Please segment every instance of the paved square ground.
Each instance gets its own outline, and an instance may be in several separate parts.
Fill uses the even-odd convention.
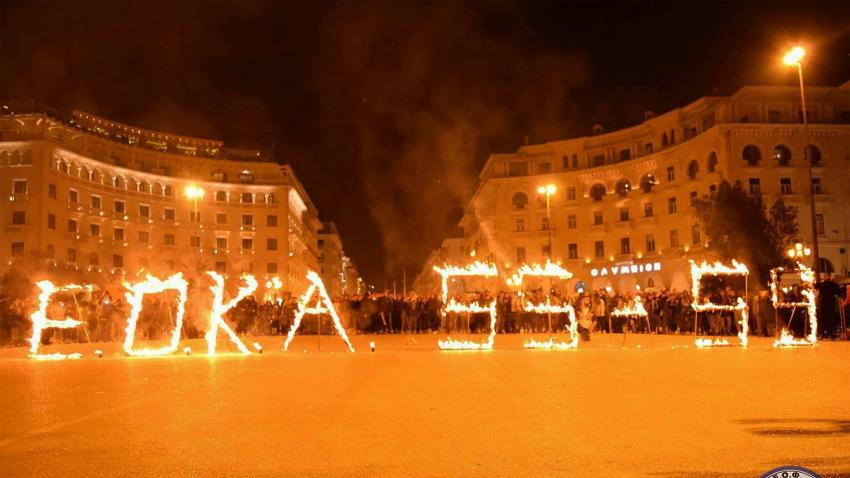
[[[48,477],[142,476],[181,477],[214,476],[322,477],[399,476],[729,476],[752,477],[779,465],[800,464],[828,476],[850,476],[850,343],[830,341],[815,349],[775,350],[767,339],[752,339],[749,349],[695,350],[690,337],[628,336],[623,349],[621,336],[597,336],[577,351],[524,351],[520,345],[528,336],[498,336],[493,352],[443,352],[436,350],[436,336],[418,335],[413,338],[401,336],[353,337],[358,353],[346,353],[338,336],[322,336],[320,349],[316,336],[297,336],[289,353],[280,352],[281,337],[261,338],[267,352],[260,356],[204,356],[202,341],[186,341],[197,353],[166,358],[126,358],[118,353],[118,344],[104,344],[105,358],[92,358],[93,345],[59,346],[59,350],[82,349],[89,355],[78,361],[36,362],[27,359],[25,349],[0,350],[0,477]],[[370,339],[378,343],[375,354],[367,350]]]

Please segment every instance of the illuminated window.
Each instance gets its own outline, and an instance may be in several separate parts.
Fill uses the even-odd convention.
[[[773,157],[777,162],[780,166],[785,166],[789,164],[791,159],[791,153],[788,147],[781,145],[776,145],[773,150]]]

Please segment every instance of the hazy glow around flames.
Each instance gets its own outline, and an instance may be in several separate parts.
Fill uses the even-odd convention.
[[[223,317],[226,312],[237,305],[240,301],[252,294],[258,288],[258,283],[253,275],[244,275],[245,286],[239,288],[237,295],[225,304],[224,299],[224,280],[223,276],[215,272],[210,271],[208,273],[215,283],[209,288],[213,292],[214,298],[210,314],[209,328],[205,336],[207,342],[209,355],[215,355],[218,329],[221,328],[235,344],[241,353],[250,355],[250,351],[233,331],[225,321]]]
[[[814,346],[815,344],[805,338],[797,338],[792,335],[786,328],[782,328],[781,337],[773,342],[773,347],[781,348],[782,347]]]
[[[567,270],[557,264],[547,260],[546,264],[541,267],[538,263],[531,266],[525,264],[521,265],[517,270],[507,281],[507,285],[521,286],[525,276],[542,277],[549,277],[561,279],[570,279],[573,275]]]
[[[523,347],[527,349],[560,350],[574,349],[578,348],[579,336],[577,328],[577,322],[574,309],[570,304],[551,304],[550,297],[547,296],[546,303],[537,304],[525,303],[523,308],[527,312],[532,312],[540,314],[556,313],[567,313],[569,321],[568,326],[568,331],[570,335],[570,342],[555,341],[553,337],[545,342],[539,342],[532,338],[524,343]]]
[[[717,338],[713,340],[709,338],[699,338],[695,340],[695,345],[697,348],[718,347],[729,346],[730,342],[724,338]]]
[[[536,341],[533,337],[524,343],[523,347],[529,349],[562,350],[578,348],[579,337],[574,308],[568,304],[552,304],[551,295],[547,294],[545,303],[534,304],[529,302],[523,302],[524,311],[540,314],[555,314],[566,313],[569,319],[568,330],[570,337],[570,342],[555,341],[553,337],[545,342]],[[566,280],[572,278],[573,274],[558,264],[553,263],[549,259],[542,267],[538,264],[530,265],[524,264],[517,268],[517,272],[507,280],[507,284],[521,288],[525,277],[546,277]]]
[[[350,352],[356,351],[350,341],[332,302],[319,275],[315,272],[311,270],[307,272],[307,278],[311,283],[304,295],[298,300],[298,308],[294,317],[294,321],[288,333],[284,345],[285,352],[294,338],[296,332],[299,327],[304,315],[308,313],[313,314],[329,314],[332,318],[335,328],[340,336],[346,344]],[[310,300],[316,300],[318,304],[314,307],[309,307]],[[319,297],[314,297],[317,293]]]
[[[38,349],[41,342],[41,338],[43,330],[49,328],[59,328],[64,329],[77,327],[84,322],[67,318],[63,320],[55,320],[47,318],[47,309],[52,295],[59,292],[75,292],[91,290],[91,286],[84,286],[73,284],[58,287],[48,280],[43,280],[36,283],[36,285],[41,291],[38,296],[39,304],[38,308],[31,314],[31,319],[33,326],[32,334],[29,340],[30,344],[30,357],[37,360],[50,360],[77,359],[81,357],[80,353],[64,354],[60,353],[44,354],[39,354]]]
[[[446,307],[446,312],[472,312],[476,313],[489,312],[490,316],[490,332],[486,341],[482,343],[465,340],[456,340],[449,337],[445,340],[438,340],[438,347],[442,350],[491,350],[493,349],[496,332],[497,312],[496,307],[496,300],[494,300],[486,307],[476,303],[469,305],[459,304],[453,300],[450,305]],[[451,304],[454,304],[452,308]]]
[[[801,293],[806,300],[802,302],[779,302],[778,295],[779,282],[784,269],[780,267],[771,270],[771,280],[770,284],[771,294],[771,298],[774,308],[787,308],[806,307],[808,318],[810,326],[810,332],[805,339],[796,340],[784,329],[780,338],[774,342],[774,347],[790,346],[814,345],[817,341],[817,330],[818,326],[816,302],[814,292],[814,271],[801,263],[797,262],[797,270],[788,272],[798,273],[802,284]],[[786,333],[792,340],[786,338]]]
[[[613,310],[611,313],[612,316],[617,317],[647,317],[648,313],[642,303],[640,296],[634,296],[634,306],[632,307],[628,306],[618,309]]]
[[[711,311],[741,311],[741,319],[738,323],[741,327],[741,332],[737,333],[741,347],[748,347],[748,331],[749,327],[748,316],[748,307],[742,298],[738,297],[735,305],[728,305],[709,303],[700,303],[700,282],[703,276],[710,275],[738,275],[749,276],[749,271],[746,265],[733,260],[731,266],[717,262],[710,264],[704,261],[698,266],[694,261],[690,261],[691,268],[692,294],[693,300],[691,306],[696,312]],[[696,347],[705,347],[716,346],[710,341],[696,339],[695,343]]]
[[[148,274],[145,281],[134,284],[123,284],[129,291],[125,294],[127,301],[131,308],[128,324],[125,330],[124,351],[130,356],[153,356],[170,354],[177,351],[181,335],[183,319],[185,312],[188,285],[181,273],[177,273],[163,280]],[[162,293],[169,290],[174,290],[178,292],[177,309],[174,328],[169,345],[154,349],[134,349],[134,342],[138,319],[142,309],[144,296],[148,294]]]
[[[448,280],[452,277],[458,276],[467,277],[495,277],[499,274],[495,264],[477,261],[464,267],[448,265],[442,267],[434,266],[433,270],[442,276],[442,301],[444,305],[441,311],[443,318],[448,312],[459,313],[483,313],[488,312],[490,316],[490,331],[487,342],[481,343],[466,340],[460,341],[449,337],[445,340],[438,340],[438,347],[442,350],[493,350],[497,321],[496,300],[492,301],[488,306],[474,302],[470,304],[464,304],[448,297]]]

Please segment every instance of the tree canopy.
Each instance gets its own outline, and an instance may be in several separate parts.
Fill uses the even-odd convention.
[[[798,229],[796,207],[785,205],[781,197],[773,204],[768,212],[760,194],[751,194],[743,188],[739,180],[732,184],[724,180],[713,193],[697,200],[695,204],[695,214],[710,243],[710,247],[719,260],[728,261],[735,259],[748,265],[754,280],[764,286],[769,278],[770,269],[784,265],[788,262],[785,252],[788,246],[794,242]]]

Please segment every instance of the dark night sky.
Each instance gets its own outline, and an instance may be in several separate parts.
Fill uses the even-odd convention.
[[[799,39],[810,48],[807,82],[834,86],[850,78],[850,2],[641,4],[637,3],[520,4],[248,3],[117,4],[5,3],[0,8],[0,99],[34,99],[65,110],[79,108],[122,122],[189,135],[218,138],[235,147],[274,148],[279,161],[292,164],[324,219],[338,223],[346,249],[368,281],[381,285],[386,276],[399,278],[404,265],[411,279],[430,250],[454,229],[461,209],[476,186],[476,176],[490,152],[513,152],[527,134],[534,143],[588,133],[594,121],[616,128],[639,122],[645,109],[661,112],[713,93],[727,94],[744,84],[793,84],[795,76],[778,64],[780,52]]]

